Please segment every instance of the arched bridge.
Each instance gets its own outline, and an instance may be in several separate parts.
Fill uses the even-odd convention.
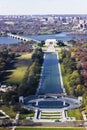
[[[22,36],[16,35],[9,33],[7,33],[7,36],[12,37],[12,38],[20,40],[25,42],[32,41],[39,43],[41,42],[39,41],[34,39],[28,38]]]

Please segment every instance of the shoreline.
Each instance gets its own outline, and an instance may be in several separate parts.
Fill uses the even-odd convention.
[[[61,87],[63,89],[63,93],[66,93],[66,91],[64,87],[62,75],[61,70],[60,62],[58,62],[58,66],[60,75]],[[56,52],[58,61],[59,61],[59,57],[58,52]]]

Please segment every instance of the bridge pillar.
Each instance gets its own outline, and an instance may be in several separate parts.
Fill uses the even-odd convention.
[[[25,97],[21,96],[19,98],[19,103],[24,103],[24,98]]]
[[[36,106],[38,106],[38,101],[36,101]]]
[[[65,106],[65,101],[63,101],[63,106]]]
[[[64,98],[64,96],[61,97]]]

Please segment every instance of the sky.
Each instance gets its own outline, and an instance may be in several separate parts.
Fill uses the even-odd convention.
[[[26,15],[41,14],[87,14],[87,0],[0,0],[0,15]]]

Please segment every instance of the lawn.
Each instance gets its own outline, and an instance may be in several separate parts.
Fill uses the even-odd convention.
[[[9,72],[13,73],[9,76],[8,75],[8,80],[5,82],[12,84],[10,83],[17,84],[21,83],[24,77],[25,73],[27,69],[27,67],[17,67],[17,68],[13,70],[9,70]]]
[[[30,59],[32,55],[32,53],[21,53],[20,57],[17,58],[19,59],[23,59],[21,60],[26,59]]]
[[[64,87],[67,87],[65,88],[68,93],[67,86],[67,80],[68,76],[64,75],[64,68],[62,64],[60,62],[62,76],[63,80]],[[61,52],[58,52],[58,55],[61,62]]]
[[[35,112],[34,111],[28,114],[20,114],[19,119],[22,120],[27,118],[25,117],[34,117]]]
[[[1,130],[10,130],[10,128],[3,127],[1,128],[0,129]]]
[[[50,114],[48,115],[52,114],[50,115],[54,114],[52,115],[56,114],[60,114],[60,112],[40,112],[43,114],[48,114],[46,115]]]
[[[22,81],[24,77],[25,73],[27,69],[30,64],[30,59],[32,55],[32,53],[19,53],[19,56],[16,57],[15,62],[13,66],[13,69],[10,69],[6,70],[6,74],[5,83],[10,84],[20,84]]]
[[[2,105],[1,107],[0,105],[0,109],[4,111],[6,114],[12,118],[15,118],[16,114],[13,110],[13,108],[11,107],[7,107],[9,106]]]
[[[85,128],[78,128],[74,127],[76,128],[16,128],[16,130],[85,130]]]
[[[70,117],[75,117],[77,121],[78,120],[82,120],[83,118],[82,117],[82,113],[81,115],[80,109],[73,109],[75,110],[71,110],[67,111],[67,116]]]

